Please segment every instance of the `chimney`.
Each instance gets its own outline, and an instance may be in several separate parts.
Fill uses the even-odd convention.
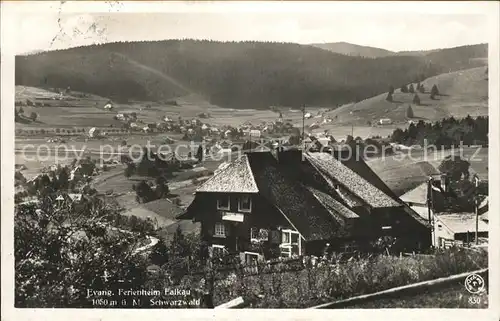
[[[347,145],[335,145],[333,146],[332,146],[330,154],[336,159],[340,161],[341,160],[345,161],[355,159],[353,160],[358,160],[357,153],[358,152],[356,147],[351,146]]]
[[[300,164],[303,160],[302,150],[298,149],[286,150],[281,149],[283,148],[278,148],[277,153],[278,164],[288,166],[292,165],[296,165]]]

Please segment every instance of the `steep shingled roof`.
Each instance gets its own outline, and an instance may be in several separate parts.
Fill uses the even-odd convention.
[[[475,231],[476,221],[476,215],[472,213],[462,213],[446,214],[442,214],[436,213],[436,220],[441,222],[454,233],[464,233],[471,232]],[[479,219],[478,224],[478,232],[488,232],[489,228],[487,223]]]
[[[304,185],[283,173],[279,168],[276,161],[271,153],[255,153],[249,155],[249,159],[260,194],[273,203],[301,234],[308,241],[326,239],[337,237],[345,236],[350,232],[345,229],[345,223],[334,213],[319,201]]]
[[[341,157],[340,160],[343,165],[346,166],[369,182],[374,186],[392,198],[398,200],[398,197],[389,187],[371,168],[360,156],[359,160],[354,157]]]
[[[196,192],[215,192],[238,193],[256,193],[259,191],[249,164],[247,155],[243,155],[242,157],[234,162],[209,179],[196,190]]]
[[[331,177],[322,172],[317,169],[318,168],[309,162],[311,161],[305,160],[301,165],[301,174],[305,176],[301,178],[302,181],[310,179],[317,182],[322,182],[328,186],[329,193],[335,194],[337,196],[337,200],[344,202],[347,206],[351,207],[361,206],[363,205],[362,201],[350,192],[345,189],[340,187]]]
[[[406,203],[410,203],[427,204],[428,184],[428,182],[423,182],[423,183],[419,185],[413,189],[400,196],[400,199]]]
[[[335,199],[331,196],[321,191],[311,187],[308,187],[308,190],[312,192],[315,197],[324,205],[333,212],[339,213],[342,217],[350,219],[359,218],[359,215],[355,213],[351,210]]]
[[[359,197],[371,206],[376,208],[385,207],[392,207],[401,206],[401,204],[377,188],[351,169],[344,165],[329,154],[325,153],[306,153],[305,157],[321,171],[332,177],[347,189]]]

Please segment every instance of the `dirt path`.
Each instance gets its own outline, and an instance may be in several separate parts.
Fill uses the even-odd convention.
[[[158,70],[152,68],[148,66],[134,60],[125,55],[120,53],[114,52],[114,54],[122,58],[139,68],[149,72],[158,76],[168,81],[179,88],[186,92],[188,94],[195,94],[195,93],[192,89],[188,88],[174,78]]]
[[[150,243],[136,249],[132,252],[132,255],[135,255],[145,251],[154,246],[159,242],[159,239],[155,237],[151,236],[146,236],[147,239],[150,240]],[[103,224],[100,224],[103,226],[112,230],[119,231],[123,233],[130,234],[138,234],[127,230],[111,226],[107,226]]]
[[[168,184],[170,190],[174,190],[187,187],[193,185],[193,181],[191,180],[187,180],[183,181],[177,182],[172,182]],[[205,176],[197,178],[196,179],[197,181],[201,183],[207,180],[213,176],[211,175],[207,176]]]
[[[151,248],[156,245],[159,241],[159,239],[151,236],[146,236],[148,237],[146,238],[150,240],[150,243],[134,250],[133,253],[133,255],[135,255],[139,253],[143,252]]]

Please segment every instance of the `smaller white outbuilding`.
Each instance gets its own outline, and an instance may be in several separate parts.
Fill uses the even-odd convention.
[[[380,125],[387,125],[392,124],[392,120],[389,118],[382,118],[384,119],[380,119],[379,122]]]

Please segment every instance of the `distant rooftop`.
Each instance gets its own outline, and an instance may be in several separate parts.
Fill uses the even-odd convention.
[[[443,214],[436,214],[436,219],[441,222],[449,229],[454,233],[461,233],[474,232],[476,229],[476,217],[474,213],[463,213],[447,214],[441,213]],[[478,232],[488,232],[489,230],[488,224],[482,220],[478,220]]]
[[[405,203],[409,203],[426,204],[427,202],[427,192],[428,184],[429,183],[425,182],[413,189],[400,196],[401,200],[405,202]]]

